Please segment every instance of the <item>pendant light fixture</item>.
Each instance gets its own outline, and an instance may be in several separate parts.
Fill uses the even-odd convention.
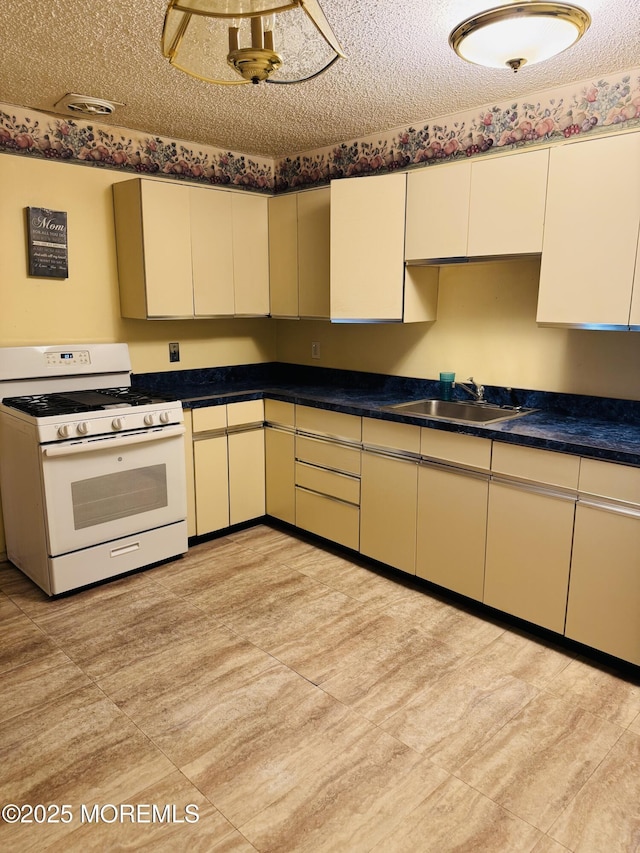
[[[263,82],[285,84],[307,81],[325,71],[344,54],[317,0],[170,0],[166,13],[162,37],[162,53],[175,67],[205,82],[227,85]]]
[[[591,17],[584,9],[569,3],[542,2],[527,0],[493,8],[470,17],[457,26],[449,36],[449,44],[462,59],[475,64],[497,68],[510,67],[515,73],[525,64],[530,65],[546,60],[569,48],[579,40],[589,28]]]

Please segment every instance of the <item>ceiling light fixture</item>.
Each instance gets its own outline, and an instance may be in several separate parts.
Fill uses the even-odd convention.
[[[304,82],[325,71],[344,54],[317,0],[170,0],[166,12],[162,38],[162,52],[172,65],[190,75],[206,82],[225,85],[266,82],[283,84]]]
[[[585,33],[591,22],[591,17],[585,10],[572,4],[528,0],[520,3],[506,4],[475,15],[465,20],[452,31],[449,37],[449,44],[461,58],[472,63],[495,68],[509,67],[515,72],[525,64],[530,65],[549,59],[575,44]]]

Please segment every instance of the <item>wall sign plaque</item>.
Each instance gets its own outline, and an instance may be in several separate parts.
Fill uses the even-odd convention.
[[[34,207],[27,207],[28,246],[29,260],[29,275],[39,277],[62,278],[68,278],[67,217],[66,212]]]

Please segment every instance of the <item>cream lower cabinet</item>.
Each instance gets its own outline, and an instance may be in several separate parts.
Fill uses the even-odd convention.
[[[483,438],[423,428],[421,434],[421,450],[422,460],[418,472],[418,498],[416,575],[444,587],[479,601],[483,598],[486,527],[491,449],[491,441]]]
[[[266,510],[267,514],[290,524],[295,524],[295,407],[293,403],[268,399],[265,402],[265,418]]]
[[[192,410],[193,432],[194,487],[196,535],[200,536],[229,526],[229,488],[227,438],[226,434],[227,420],[227,406],[200,408]]]
[[[262,399],[232,404],[192,410],[195,523],[195,533],[199,536],[219,530],[234,524],[260,517],[265,513],[265,489],[264,410]]]
[[[420,442],[420,428],[412,425],[396,423],[363,417],[362,428],[363,448],[361,474],[360,531],[360,553],[408,573],[415,574],[418,463]]]
[[[361,417],[303,406],[296,406],[295,471],[295,503],[296,526],[355,550],[359,548],[361,448]]]
[[[570,638],[640,666],[640,469],[599,461],[583,459],[581,463],[578,503],[577,507],[565,634]]]
[[[488,512],[484,599],[486,604],[558,633],[564,632],[579,465],[580,458],[564,454],[494,442]]]

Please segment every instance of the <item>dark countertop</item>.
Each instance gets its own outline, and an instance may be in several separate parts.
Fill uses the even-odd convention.
[[[438,382],[347,371],[276,364],[272,365],[251,365],[240,367],[140,375],[131,378],[134,385],[159,391],[182,401],[184,408],[197,408],[265,397],[368,417],[372,417],[487,438],[499,441],[617,462],[640,467],[640,402],[494,387],[486,387],[486,400],[503,405],[513,403],[538,410],[515,419],[487,425],[458,423],[385,411],[385,407],[412,400],[440,397]],[[455,388],[454,399],[469,399],[462,389]]]

